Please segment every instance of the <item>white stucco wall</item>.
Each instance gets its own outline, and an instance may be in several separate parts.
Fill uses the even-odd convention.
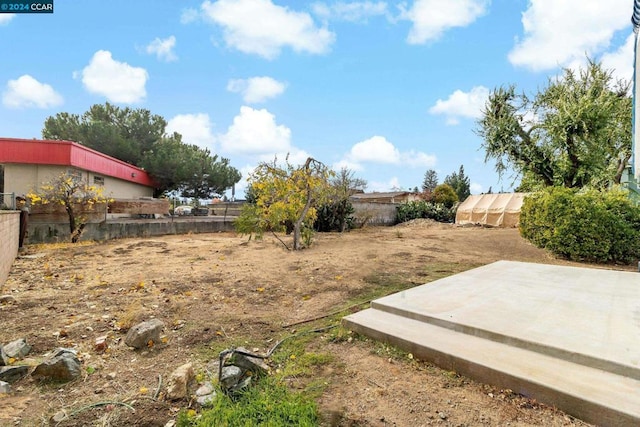
[[[108,197],[115,198],[135,199],[142,197],[152,197],[154,192],[152,188],[116,178],[97,174],[75,168],[71,168],[63,166],[12,164],[4,164],[4,193],[11,193],[13,192],[17,195],[23,195],[33,191],[37,191],[40,185],[49,181],[67,170],[76,170],[81,172],[84,180],[91,185],[95,185],[94,181],[94,177],[99,177],[104,178],[104,195]]]

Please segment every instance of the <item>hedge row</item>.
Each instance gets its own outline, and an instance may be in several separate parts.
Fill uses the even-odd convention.
[[[537,246],[549,250],[554,254],[571,260],[604,263],[611,262],[628,264],[640,260],[640,209],[631,202],[626,192],[618,189],[606,191],[590,190],[577,191],[565,188],[553,187],[535,193],[525,198],[520,215],[520,234]]]

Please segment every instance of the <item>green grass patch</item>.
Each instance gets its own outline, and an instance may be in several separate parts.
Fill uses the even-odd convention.
[[[273,377],[264,377],[256,384],[240,395],[237,399],[233,399],[220,392],[212,407],[205,410],[199,415],[189,411],[182,411],[177,418],[177,427],[208,427],[212,426],[233,427],[245,427],[260,426],[269,427],[292,426],[317,426],[319,422],[318,409],[316,403],[309,397],[299,393],[292,392],[283,384]]]

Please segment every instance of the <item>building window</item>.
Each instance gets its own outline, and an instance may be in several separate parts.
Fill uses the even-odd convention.
[[[76,182],[82,182],[83,180],[82,172],[78,170],[72,169],[68,169],[68,175]]]
[[[105,181],[104,177],[98,176],[94,176],[93,181],[94,185],[104,186]]]

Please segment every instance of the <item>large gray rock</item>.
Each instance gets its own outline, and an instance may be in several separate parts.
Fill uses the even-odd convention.
[[[0,367],[0,380],[9,383],[13,383],[19,380],[28,374],[28,370],[29,370],[28,366],[20,365],[15,366],[8,366]]]
[[[248,350],[242,347],[238,347],[235,351],[231,358],[230,363],[241,368],[245,371],[251,372],[252,375],[262,375],[266,374],[269,370],[269,366],[264,362],[264,359],[259,358],[245,355],[238,352],[250,353]]]
[[[48,359],[36,367],[32,375],[34,378],[49,379],[57,381],[70,381],[80,376],[82,371],[81,368],[81,364],[74,350],[66,349],[56,349]]]
[[[164,329],[164,323],[158,319],[154,319],[140,323],[132,327],[128,332],[125,338],[125,343],[129,346],[138,349],[146,348],[160,342],[162,330]]]
[[[5,355],[10,358],[21,359],[25,357],[31,350],[31,346],[27,343],[25,338],[21,338],[11,342],[3,346],[2,350]]]
[[[196,402],[202,407],[208,406],[212,404],[216,400],[217,394],[212,384],[210,383],[206,383],[198,388],[195,394]]]
[[[231,365],[233,366],[224,366],[221,371],[220,379],[220,383],[223,388],[228,390],[237,385],[241,380],[243,375],[243,371],[241,368]]]
[[[170,376],[167,387],[166,394],[167,399],[172,400],[180,400],[188,397],[188,393],[189,383],[193,381],[194,375],[193,367],[191,363],[187,363],[177,368]]]

